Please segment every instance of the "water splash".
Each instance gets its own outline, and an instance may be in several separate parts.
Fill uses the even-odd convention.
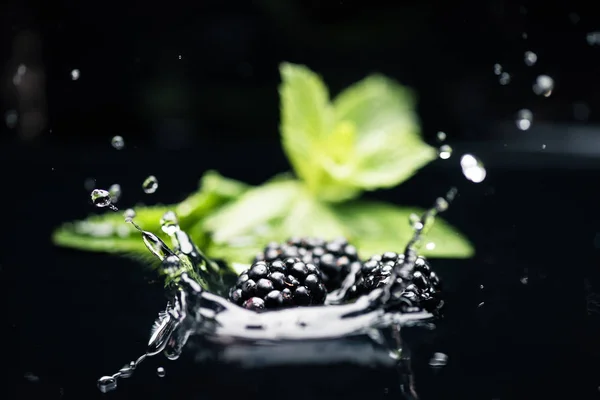
[[[434,206],[421,215],[412,218],[413,236],[405,247],[402,259],[394,269],[390,280],[383,286],[351,302],[349,294],[360,273],[360,264],[349,273],[339,288],[328,294],[324,306],[302,307],[258,313],[240,307],[223,297],[224,281],[218,265],[206,257],[179,226],[176,214],[170,210],[161,217],[161,229],[172,239],[172,248],[154,234],[144,230],[134,222],[132,217],[127,219],[140,233],[147,248],[160,262],[160,272],[167,278],[168,302],[165,310],[160,312],[151,330],[146,353],[114,374],[98,379],[98,387],[104,393],[117,388],[118,378],[128,378],[145,358],[162,353],[170,360],[178,359],[186,345],[199,353],[214,354],[215,348],[219,349],[219,359],[249,366],[263,366],[270,363],[333,362],[332,357],[359,363],[377,362],[398,368],[405,393],[410,399],[414,395],[408,349],[403,346],[402,329],[415,326],[433,329],[434,314],[417,309],[407,308],[401,296],[406,288],[403,278],[411,274],[416,278],[418,271],[414,269],[425,260],[417,255],[424,238],[439,213],[447,210],[457,191],[453,188],[443,197],[437,198]],[[367,340],[368,346],[359,347],[354,340],[351,352],[346,346],[357,337]],[[265,357],[264,345],[278,345],[278,352],[268,351],[269,357]],[[323,346],[332,349],[324,359]],[[156,374],[164,376],[164,369]]]

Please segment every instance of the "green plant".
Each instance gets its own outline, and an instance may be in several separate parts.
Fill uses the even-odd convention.
[[[285,63],[281,65],[281,136],[283,147],[295,173],[277,176],[261,185],[252,187],[241,182],[223,177],[213,170],[202,177],[199,190],[179,204],[167,206],[137,207],[136,221],[142,228],[163,236],[158,222],[165,210],[173,210],[178,214],[181,226],[210,257],[226,261],[231,265],[246,264],[268,241],[283,241],[292,236],[311,235],[327,238],[345,236],[357,246],[362,256],[400,249],[413,234],[408,222],[412,213],[420,214],[423,210],[358,199],[362,192],[396,186],[409,178],[419,169],[436,158],[436,150],[425,143],[420,136],[418,119],[414,110],[414,96],[408,89],[381,75],[370,76],[343,91],[332,100],[322,79],[304,66]],[[142,241],[120,214],[108,213],[63,225],[56,230],[53,237],[55,243],[62,246],[81,249],[135,255],[146,254]],[[475,252],[467,239],[444,221],[438,219],[428,234],[428,241],[436,244],[423,249],[423,254],[430,257],[467,258]]]

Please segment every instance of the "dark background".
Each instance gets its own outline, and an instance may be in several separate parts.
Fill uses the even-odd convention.
[[[597,179],[600,174],[600,47],[589,45],[585,35],[600,29],[600,20],[589,2],[558,2],[551,4],[499,1],[433,2],[266,0],[256,1],[128,2],[8,1],[0,5],[2,115],[17,110],[19,124],[1,124],[0,163],[3,222],[0,274],[6,295],[3,366],[8,373],[7,399],[99,399],[94,381],[144,352],[149,327],[165,300],[153,274],[132,261],[52,247],[49,233],[61,222],[84,217],[92,211],[83,182],[91,176],[100,188],[118,182],[124,191],[120,205],[179,201],[194,189],[203,170],[216,169],[226,176],[257,184],[288,167],[278,141],[278,63],[286,61],[305,64],[322,75],[334,94],[372,72],[383,72],[416,90],[425,139],[434,144],[436,131],[444,130],[455,152],[451,160],[434,162],[400,188],[369,195],[401,204],[427,206],[451,185],[459,186],[460,195],[445,217],[474,240],[478,255],[472,260],[439,260],[435,262],[449,293],[449,313],[440,337],[422,351],[445,351],[451,359],[441,375],[421,371],[422,399],[515,399],[537,397],[590,398],[599,397],[600,321],[591,301],[600,284],[595,236],[600,232]],[[280,385],[274,390],[264,372],[243,372],[198,366],[154,358],[107,398],[214,398],[232,395],[247,398],[291,397]],[[397,391],[384,372],[357,371],[333,367],[315,375],[309,368],[279,371],[273,380],[290,383],[288,391],[310,397],[392,397]],[[465,180],[458,165],[459,154],[473,150],[486,164],[489,178],[477,186]],[[535,96],[530,87],[536,76],[543,73],[552,76],[557,84],[550,98]],[[535,119],[530,131],[517,131],[513,118],[520,108],[531,108]],[[139,183],[151,173],[157,176],[160,187],[153,197],[144,196]],[[496,62],[512,75],[510,84],[501,86],[493,70]],[[27,64],[27,73],[17,89],[12,80],[19,64]],[[111,137],[123,135],[127,148],[118,152],[109,145]],[[534,67],[525,66],[522,55],[529,49],[539,56]],[[162,364],[168,376],[159,380],[152,371]],[[330,388],[347,381],[357,382],[344,390]],[[73,68],[81,71],[79,80],[70,79]],[[257,375],[268,383],[252,384]]]

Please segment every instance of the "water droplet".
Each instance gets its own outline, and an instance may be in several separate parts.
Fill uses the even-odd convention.
[[[479,290],[483,290],[484,289],[484,285],[482,283],[479,288],[481,289]]]
[[[460,162],[463,174],[469,180],[475,183],[479,183],[483,181],[487,174],[482,162],[474,156],[470,154],[466,154],[461,157]]]
[[[157,375],[161,378],[165,377],[166,373],[165,369],[162,367],[158,367],[156,371]]]
[[[526,51],[524,55],[524,60],[526,65],[529,66],[534,66],[537,61],[537,56],[534,52],[530,51]]]
[[[77,69],[73,69],[71,72],[71,79],[74,81],[79,79],[80,75],[80,71]]]
[[[438,197],[436,200],[435,207],[436,210],[438,210],[438,212],[442,212],[447,210],[449,208],[449,204],[447,200],[446,199],[442,197]]]
[[[178,59],[181,60],[182,59],[182,55],[178,55]]]
[[[18,114],[16,110],[10,110],[5,113],[5,122],[8,128],[11,129],[15,128],[17,124],[18,120]]]
[[[592,33],[588,33],[586,37],[588,44],[593,46],[596,45],[600,45],[600,32],[590,32]]]
[[[38,376],[31,372],[27,372],[24,374],[24,378],[28,381],[34,383],[38,383],[40,380],[39,376]]]
[[[423,223],[418,215],[414,213],[411,213],[409,216],[409,223],[412,228],[416,230],[419,230],[423,228]]]
[[[174,234],[179,228],[177,215],[172,211],[165,212],[160,221],[161,228],[166,234],[170,236]]]
[[[496,75],[500,75],[502,72],[502,66],[500,64],[496,63],[493,68],[494,68],[494,74]]]
[[[435,249],[436,246],[434,242],[431,242],[427,243],[425,247],[427,250],[431,250]]]
[[[516,124],[518,128],[519,129],[524,131],[528,130],[531,126],[533,121],[533,115],[531,111],[527,109],[523,109],[517,112]]]
[[[134,209],[128,208],[130,209],[125,210],[124,214],[123,215],[125,219],[126,222],[128,222],[132,220],[136,217],[136,213]]]
[[[438,141],[441,142],[445,141],[447,136],[445,132],[441,131],[439,131],[436,136]]]
[[[546,149],[547,145],[546,147],[546,144],[542,144],[542,149]]]
[[[499,83],[502,85],[507,85],[511,80],[511,76],[507,72],[503,72],[500,74]]]
[[[522,33],[522,37],[525,41],[528,37],[528,34],[525,32]]]
[[[443,159],[447,159],[451,157],[453,149],[448,145],[442,145],[439,149],[438,153],[440,158]]]
[[[115,390],[117,387],[117,379],[111,376],[103,376],[98,380],[97,384],[99,389],[102,393],[106,393]]]
[[[438,368],[442,367],[446,365],[448,360],[448,356],[446,354],[442,353],[436,352],[432,357],[429,362],[430,367]]]
[[[543,95],[544,97],[548,97],[551,95],[554,88],[554,80],[550,76],[546,75],[541,75],[537,77],[536,81],[533,86],[533,90],[535,94],[539,95]]]
[[[111,143],[114,148],[118,150],[120,150],[124,148],[124,141],[123,137],[116,135],[118,136],[114,136],[111,140]]]
[[[121,195],[121,188],[119,184],[114,184],[110,186],[108,191],[110,195],[111,201],[113,203],[117,203]]]
[[[108,191],[101,189],[94,189],[91,193],[91,199],[94,205],[98,207],[106,207],[110,205],[111,205],[110,193]]]
[[[158,181],[156,177],[152,175],[149,175],[144,181],[142,185],[144,192],[148,194],[152,194],[155,193],[158,188]]]

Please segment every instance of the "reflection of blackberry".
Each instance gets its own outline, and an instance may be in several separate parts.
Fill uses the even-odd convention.
[[[292,238],[282,244],[276,243],[272,243],[266,246],[263,251],[256,256],[254,262],[263,260],[267,262],[284,259],[290,257],[298,257],[305,263],[311,263],[318,267],[323,273],[322,279],[329,291],[339,288],[342,281],[351,269],[351,263],[359,262],[357,251],[355,247],[342,238],[328,241],[318,238]]]
[[[439,279],[436,273],[432,271],[430,266],[424,258],[420,257],[416,260],[414,268],[402,267],[405,255],[392,252],[387,252],[381,255],[374,256],[364,263],[355,285],[351,290],[352,297],[356,297],[370,293],[374,289],[382,287],[389,283],[394,268],[400,266],[399,274],[391,289],[392,297],[407,310],[412,309],[416,310],[423,309],[433,313],[443,305],[441,298],[441,287]]]
[[[281,260],[276,260],[272,262],[260,261],[254,262],[249,269],[240,274],[236,284],[230,291],[229,297],[232,302],[248,309],[255,310],[283,308],[297,306],[303,306],[323,304],[326,296],[326,288],[321,278],[322,272],[313,264],[303,262],[298,258],[288,258]]]

